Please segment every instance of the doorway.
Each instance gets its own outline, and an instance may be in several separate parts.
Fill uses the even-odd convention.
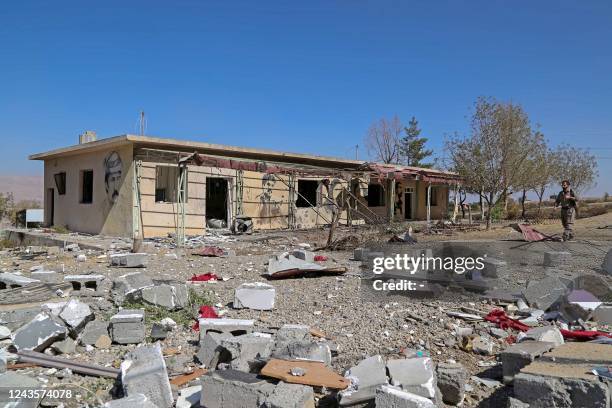
[[[48,226],[53,226],[54,224],[54,189],[52,188],[48,188],[47,191],[47,197],[46,201],[47,205],[46,209],[47,211],[46,218],[46,222]]]
[[[228,203],[228,194],[229,190],[228,185],[228,180],[224,178],[210,177],[206,177],[206,223],[208,227],[215,228],[226,228],[228,225],[228,214],[229,210]]]
[[[404,217],[406,220],[410,220],[414,219],[413,214],[413,208],[414,188],[412,187],[406,187],[404,190]]]

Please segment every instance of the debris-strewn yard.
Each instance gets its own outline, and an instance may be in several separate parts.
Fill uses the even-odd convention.
[[[0,259],[0,386],[72,391],[45,395],[41,405],[87,406],[208,407],[300,407],[348,405],[386,407],[473,406],[490,407],[610,407],[611,307],[612,257],[612,247],[611,214],[577,220],[575,242],[524,242],[520,233],[505,225],[490,231],[455,232],[450,235],[414,234],[417,243],[394,242],[395,248],[444,249],[448,241],[487,248],[488,256],[501,260],[483,276],[470,275],[467,280],[446,285],[434,296],[374,294],[366,289],[368,272],[356,258],[364,259],[399,231],[365,227],[337,230],[338,250],[320,249],[327,240],[326,231],[276,231],[239,235],[213,233],[191,239],[186,247],[176,248],[171,237],[145,240],[141,253],[130,253],[131,240],[55,234],[67,243],[62,246],[15,246],[4,240]],[[549,235],[560,232],[560,225],[550,223],[536,228]],[[487,282],[483,290],[475,290],[477,281]]]

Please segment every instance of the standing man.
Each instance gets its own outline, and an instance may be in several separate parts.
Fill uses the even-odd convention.
[[[564,229],[563,236],[563,241],[572,240],[574,237],[573,228],[577,207],[577,197],[571,188],[569,180],[563,180],[561,184],[562,188],[562,191],[558,193],[555,203],[555,207],[561,206],[561,218]]]

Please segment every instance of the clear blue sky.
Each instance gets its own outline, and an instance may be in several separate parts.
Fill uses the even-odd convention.
[[[431,1],[409,2],[357,1],[207,2],[203,1],[5,2],[0,11],[0,137],[3,147],[0,174],[41,174],[43,164],[26,160],[28,154],[75,143],[82,130],[93,129],[102,137],[136,132],[138,112],[145,109],[148,120],[147,135],[349,157],[353,157],[356,143],[364,159],[363,138],[370,123],[380,117],[397,114],[406,122],[415,114],[436,152],[440,153],[444,133],[466,132],[468,109],[480,94],[521,103],[553,144],[565,142],[582,147],[597,148],[601,176],[593,195],[612,189],[612,1],[592,1]]]

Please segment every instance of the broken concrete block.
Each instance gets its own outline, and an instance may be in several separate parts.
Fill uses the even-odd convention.
[[[376,390],[379,386],[387,384],[386,367],[385,362],[379,354],[365,359],[360,362],[355,366],[347,370],[344,376],[351,381],[351,386],[345,390],[338,392],[339,404],[342,406],[350,405],[375,399],[376,394]]]
[[[30,307],[15,309],[8,311],[0,311],[0,324],[5,326],[14,331],[25,324],[29,322],[37,315],[41,312],[41,306],[33,306]]]
[[[477,336],[479,337],[474,338],[472,342],[472,349],[476,354],[487,355],[493,355],[493,342],[485,337]]]
[[[114,254],[110,255],[110,265],[116,267],[137,268],[142,267],[146,267],[148,254],[144,253],[126,253],[124,254]]]
[[[529,408],[529,404],[523,402],[517,399],[512,397],[508,397],[506,408]]]
[[[531,340],[535,341],[546,342],[554,344],[554,347],[564,344],[564,338],[559,329],[553,326],[546,326],[542,327],[536,327],[529,330],[525,333],[526,337],[524,337],[524,340]]]
[[[120,399],[112,400],[107,402],[102,406],[105,408],[159,408],[154,404],[143,394],[137,393],[131,395]]]
[[[608,275],[612,275],[612,249],[610,249],[606,255],[603,262],[602,263],[602,268]]]
[[[99,349],[109,349],[112,344],[112,339],[107,335],[101,335],[95,343],[94,346]]]
[[[72,286],[73,290],[78,291],[85,290],[98,291],[102,281],[105,279],[105,275],[95,274],[88,275],[68,275],[64,276],[64,282],[69,282]]]
[[[258,282],[252,283],[245,283],[236,288],[233,305],[234,308],[247,308],[257,310],[271,310],[274,308],[275,294],[275,289],[273,286],[266,283]]]
[[[608,325],[612,325],[612,304],[602,304],[594,310],[593,315],[593,319],[598,322],[602,324]]]
[[[433,361],[428,357],[420,357],[422,358],[400,359],[387,361],[387,369],[393,386],[397,386],[404,390],[421,396],[427,398],[434,399],[436,396],[436,379],[433,367]]]
[[[458,405],[463,401],[465,394],[465,385],[468,377],[468,373],[462,365],[457,363],[439,363],[437,369],[437,385],[441,392],[443,402],[452,405]]]
[[[153,404],[159,408],[167,408],[172,407],[174,401],[168,377],[166,366],[159,342],[152,346],[142,346],[138,347],[127,355],[125,360],[121,364],[121,379],[124,391],[127,396],[137,393],[144,394]]]
[[[110,326],[110,332],[113,342],[121,344],[126,344],[141,343],[145,338],[144,310],[129,309],[125,309],[111,317]]]
[[[198,385],[184,388],[179,391],[179,396],[176,403],[176,408],[183,408],[200,407],[201,391],[201,385]]]
[[[247,373],[235,370],[219,370],[208,373],[200,378],[202,387],[200,405],[207,408],[260,407],[264,405],[268,397],[273,393],[275,386],[267,381],[261,379],[255,374]]]
[[[76,299],[72,299],[67,302],[58,315],[67,325],[73,333],[78,333],[90,321],[94,319],[94,315],[88,305]]]
[[[10,338],[11,334],[11,330],[8,327],[0,325],[0,340]]]
[[[524,367],[554,347],[553,343],[540,342],[536,341],[524,341],[510,346],[500,353],[502,365],[504,383],[508,384],[511,383],[515,375]]]
[[[559,266],[567,265],[571,260],[572,256],[570,252],[562,251],[550,251],[544,253],[544,260],[543,262],[544,266],[552,267]]]
[[[532,280],[528,282],[527,288],[523,290],[523,296],[529,305],[545,311],[562,298],[567,293],[567,287],[556,277],[550,276],[538,281]]]
[[[364,261],[367,257],[367,251],[369,251],[365,248],[355,248],[354,250],[353,257],[352,259],[356,261]]]
[[[484,267],[481,271],[482,276],[490,278],[498,278],[502,277],[506,275],[507,268],[507,264],[505,261],[490,257],[486,257],[483,261]]]
[[[35,398],[22,398],[18,394],[16,398],[8,400],[8,390],[16,390],[35,389],[33,390],[41,389],[41,384],[38,380],[27,375],[19,374],[13,371],[7,371],[7,372],[0,374],[0,384],[3,390],[0,402],[1,402],[3,407],[35,408],[39,406],[39,401]]]
[[[54,342],[65,338],[67,334],[67,328],[55,318],[47,313],[44,312],[39,314],[30,322],[18,329],[12,336],[12,342],[14,347],[18,350],[27,350],[42,351]]]
[[[375,404],[376,408],[434,408],[437,406],[429,399],[421,396],[398,388],[386,385],[383,385],[376,390]]]
[[[315,407],[313,387],[297,384],[290,384],[281,381],[267,398],[265,402],[265,406],[271,408],[313,408]]]
[[[164,326],[159,323],[155,322],[157,323],[153,323],[151,330],[150,337],[154,340],[162,340],[166,338],[169,330]]]
[[[271,275],[278,272],[294,269],[303,270],[321,270],[326,268],[321,265],[317,264],[313,262],[307,262],[294,256],[290,254],[286,256],[274,256],[269,259],[268,264],[268,274]]]
[[[245,334],[252,332],[254,325],[254,321],[245,319],[233,319],[211,318],[200,318],[198,320],[200,331],[200,338],[210,331],[228,333],[235,335]]]
[[[58,283],[60,282],[60,278],[59,274],[55,271],[41,270],[35,270],[37,271],[33,271],[30,275],[31,278],[46,283]]]
[[[148,287],[141,289],[141,294],[142,300],[148,303],[166,308],[170,310],[176,310],[184,308],[188,303],[188,291],[185,284],[162,284],[157,286]]]
[[[133,272],[120,276],[113,280],[112,293],[113,299],[116,303],[121,304],[127,299],[137,300],[140,299],[142,289],[154,286],[154,281],[142,272]]]
[[[84,345],[93,345],[97,342],[100,337],[104,335],[108,335],[109,323],[105,321],[99,320],[95,320],[86,324],[79,337],[80,343]]]
[[[59,354],[73,354],[76,350],[76,342],[72,338],[68,337],[63,340],[55,342],[51,345],[51,349],[55,352]]]
[[[212,369],[216,368],[219,362],[226,362],[231,360],[231,354],[221,344],[222,340],[234,337],[228,333],[218,333],[210,331],[200,338],[200,347],[196,355],[199,362],[207,367],[207,368]]]
[[[276,334],[277,342],[281,342],[296,341],[306,340],[310,333],[310,328],[306,325],[285,324],[280,327]]]
[[[296,249],[291,252],[291,255],[306,262],[312,263],[315,262],[315,256],[314,252],[303,249]]]
[[[20,275],[6,272],[4,273],[0,273],[0,290],[4,289],[17,288],[23,287],[31,284],[41,282],[37,279],[33,279]]]
[[[239,336],[226,338],[221,340],[221,347],[228,351],[231,359],[230,364],[231,368],[242,371],[250,372],[252,368],[261,366],[261,363],[258,364],[257,360],[270,357],[274,343],[271,335],[262,333],[251,333]]]
[[[275,358],[286,359],[301,359],[313,361],[319,361],[327,365],[331,365],[331,350],[329,346],[326,342],[318,342],[303,340],[305,341],[297,341],[282,343],[277,343],[272,354]]]

